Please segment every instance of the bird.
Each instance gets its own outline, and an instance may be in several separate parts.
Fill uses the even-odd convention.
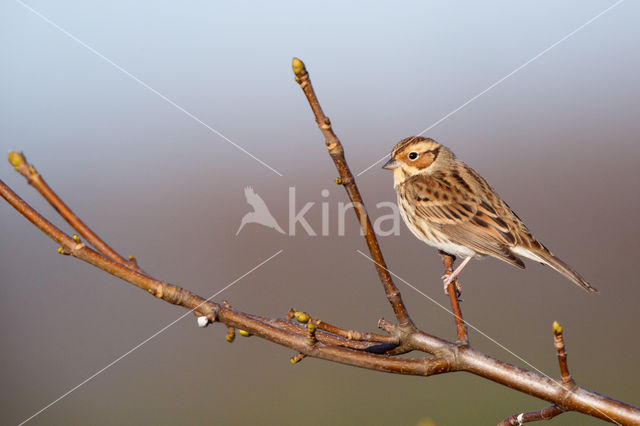
[[[520,256],[549,266],[588,292],[598,292],[582,276],[553,254],[533,236],[520,218],[483,178],[473,169],[455,156],[451,150],[430,138],[413,136],[404,139],[396,144],[383,168],[393,170],[395,188],[400,212],[407,226],[417,238],[445,253],[463,259],[460,264],[452,273],[442,277],[446,288],[456,278],[471,259],[489,256],[496,258],[522,269],[526,267]]]
[[[285,233],[272,215],[263,199],[255,192],[251,186],[247,186],[244,191],[247,203],[252,207],[254,211],[245,214],[242,219],[239,227],[236,233],[236,236],[247,223],[257,223],[267,227],[272,228],[282,234]]]

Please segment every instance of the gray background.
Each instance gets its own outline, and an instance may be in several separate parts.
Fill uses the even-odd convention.
[[[387,153],[398,139],[418,133],[614,3],[601,1],[535,2],[397,3],[395,7],[358,3],[324,2],[320,5],[194,2],[28,2],[32,7],[282,173],[276,175],[20,5],[7,0],[0,4],[0,150],[22,149],[59,194],[93,229],[124,254],[135,253],[143,267],[158,277],[208,297],[280,249],[285,252],[217,297],[240,309],[269,316],[283,316],[291,306],[352,329],[373,330],[379,316],[392,317],[371,264],[354,250],[366,250],[354,217],[348,216],[346,237],[336,236],[336,208],[346,195],[331,183],[336,174],[307,104],[289,69],[293,55],[306,61],[322,103],[343,142],[351,168],[357,173]],[[559,376],[550,327],[553,319],[565,326],[571,371],[582,386],[640,405],[637,302],[640,295],[634,257],[638,254],[639,106],[638,3],[626,1],[428,132],[485,176],[544,243],[598,287],[601,295],[588,295],[548,268],[529,262],[524,272],[492,259],[472,263],[462,276],[466,319],[549,375]],[[387,375],[310,359],[291,367],[289,350],[254,338],[225,343],[223,326],[198,329],[190,315],[32,420],[29,424],[398,424],[494,424],[510,414],[544,407],[545,403],[465,373],[422,378]],[[56,246],[2,201],[0,228],[0,424],[17,424],[181,315],[181,311],[75,259],[56,255]],[[327,237],[289,236],[252,224],[235,237],[241,218],[249,209],[242,191],[249,184],[263,197],[282,226],[286,226],[288,186],[295,186],[299,203],[317,202],[306,218],[319,229],[321,189],[330,189],[331,235]],[[402,224],[401,235],[380,240],[391,269],[442,304],[441,265],[436,252],[413,237]],[[397,283],[418,326],[451,340],[455,332],[450,315],[402,283]],[[375,167],[357,179],[374,218],[376,202],[395,200],[390,173]],[[44,215],[70,230],[6,162],[0,177]],[[474,347],[517,365],[524,364],[472,330]],[[572,413],[553,420],[556,425],[600,423]]]

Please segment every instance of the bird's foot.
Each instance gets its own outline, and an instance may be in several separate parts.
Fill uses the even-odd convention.
[[[457,274],[453,273],[449,273],[451,274],[446,274],[441,277],[443,281],[444,287],[443,285],[444,293],[448,295],[447,287],[448,289],[449,284],[454,283],[457,297],[459,298],[461,294],[461,285],[459,281],[457,279]]]

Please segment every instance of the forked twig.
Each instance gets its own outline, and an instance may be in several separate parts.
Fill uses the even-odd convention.
[[[399,343],[399,339],[395,336],[382,335],[368,332],[362,332],[354,330],[348,330],[340,328],[320,320],[316,319],[318,329],[341,336],[348,340],[372,342],[389,344],[393,344],[397,345]]]
[[[563,335],[563,329],[557,321],[554,321],[552,328],[554,336],[554,345],[556,349],[562,381],[567,387],[569,393],[576,385],[568,369],[567,358]],[[524,423],[542,420],[549,420],[558,415],[566,411],[562,408],[556,405],[552,405],[541,410],[517,414],[510,417],[504,420],[497,426],[521,425]]]
[[[394,336],[375,334],[377,333],[362,332],[354,330],[347,330],[330,324],[317,318],[314,321],[318,329],[344,338],[350,341],[362,342],[360,341],[368,342],[381,343],[395,345],[399,344],[399,338]],[[291,320],[295,318],[298,322],[305,324],[311,320],[311,316],[305,312],[290,309],[287,315],[287,319]]]
[[[291,348],[306,355],[364,368],[387,372],[415,375],[426,375],[437,374],[448,371],[449,365],[441,358],[434,358],[427,361],[421,360],[413,360],[409,363],[404,360],[369,352],[368,349],[378,344],[367,342],[358,342],[359,350],[348,348],[344,338],[324,332],[316,333],[319,344],[309,346],[305,327],[282,320],[274,320],[238,311],[195,295],[181,287],[157,280],[147,275],[131,269],[78,242],[57,228],[33,209],[0,180],[0,195],[11,205],[38,228],[61,246],[59,252],[73,256],[128,282],[167,302],[189,309],[198,317],[207,317],[211,323],[218,321],[228,326],[244,330],[251,334]]]
[[[33,165],[28,163],[25,156],[21,152],[10,151],[8,157],[10,163],[14,166],[15,170],[27,179],[28,183],[34,187],[82,237],[98,251],[107,257],[128,267],[141,273],[145,273],[139,267],[135,258],[132,254],[127,260],[120,255],[106,243],[81,220],[75,215],[72,211],[58,196],[50,187],[37,171]]]

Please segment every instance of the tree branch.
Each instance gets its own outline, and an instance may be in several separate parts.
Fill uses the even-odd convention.
[[[566,411],[556,405],[552,405],[541,410],[517,414],[510,417],[504,420],[498,426],[520,425],[527,422],[531,422],[541,420],[549,420],[556,416]],[[552,326],[554,337],[554,345],[556,349],[561,373],[562,381],[565,385],[573,386],[575,383],[568,370],[567,355],[565,348],[563,336],[563,329],[556,320]]]
[[[343,185],[350,199],[354,206],[354,210],[364,233],[366,242],[371,255],[375,262],[377,271],[387,298],[393,310],[402,331],[409,332],[416,329],[407,311],[400,294],[389,273],[372,226],[364,205],[363,201],[352,174],[345,159],[343,146],[333,130],[329,119],[324,113],[320,105],[303,62],[295,57],[292,62],[292,66],[295,77],[305,95],[314,114],[317,123],[325,139],[325,143],[331,157],[334,162],[340,176],[339,183]]]
[[[128,259],[123,258],[77,217],[71,210],[57,195],[49,186],[42,177],[36,170],[34,166],[28,163],[24,154],[18,152],[10,151],[8,157],[10,162],[18,172],[26,178],[29,184],[35,188],[74,229],[94,247],[105,256],[130,268],[139,272],[144,273],[138,266],[135,258],[132,254]]]
[[[0,195],[11,205],[37,227],[60,245],[59,253],[73,256],[138,287],[169,303],[187,308],[197,316],[206,316],[211,322],[220,321],[226,325],[244,330],[251,334],[293,349],[306,355],[373,370],[412,375],[431,375],[449,371],[449,363],[443,358],[434,358],[410,360],[393,358],[388,356],[369,353],[365,350],[377,345],[373,342],[361,342],[362,351],[341,347],[351,344],[347,339],[324,332],[316,332],[318,343],[311,346],[307,340],[307,333],[305,328],[290,322],[285,325],[283,320],[272,320],[238,311],[195,295],[181,287],[157,280],[149,276],[133,270],[108,258],[65,234],[34,210],[0,180]]]

